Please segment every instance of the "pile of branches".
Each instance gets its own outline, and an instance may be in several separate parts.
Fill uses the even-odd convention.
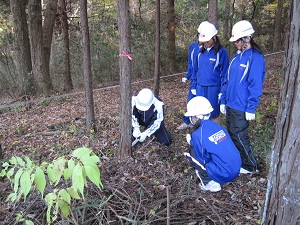
[[[51,224],[113,224],[187,224],[191,225],[196,224],[244,224],[248,223],[259,224],[260,213],[263,202],[266,179],[260,177],[245,175],[238,177],[234,182],[222,186],[222,191],[215,193],[201,191],[198,185],[199,181],[194,172],[185,159],[181,152],[177,152],[171,147],[165,147],[153,142],[152,145],[139,145],[134,149],[132,157],[122,162],[102,155],[101,172],[101,177],[104,187],[101,191],[90,182],[86,188],[84,201],[73,201],[70,207],[71,215],[67,218],[60,216]],[[46,217],[47,205],[38,193],[33,193],[23,202],[13,204],[5,202],[5,198],[10,190],[8,181],[4,182],[0,191],[2,204],[0,208],[0,224],[16,224],[15,215],[20,214],[24,218],[32,220],[36,224],[46,224]]]

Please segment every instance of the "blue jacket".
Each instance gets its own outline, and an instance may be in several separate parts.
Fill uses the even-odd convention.
[[[264,58],[262,54],[252,48],[250,48],[242,53],[236,54],[232,59],[230,63],[226,77],[225,84],[222,90],[221,104],[225,104],[229,107],[233,109],[241,111],[250,113],[254,113],[259,103],[259,99],[262,94],[263,84],[265,76],[266,71]]]
[[[185,76],[188,80],[190,80],[193,72],[193,68],[194,62],[193,63],[194,58],[194,54],[199,52],[199,48],[200,48],[198,41],[191,43],[189,47],[188,58],[188,70]]]
[[[184,153],[189,160],[193,160],[193,162],[198,164],[202,169],[206,169],[207,173],[211,179],[221,184],[223,184],[231,181],[237,177],[239,173],[241,166],[241,158],[238,150],[232,141],[226,129],[214,122],[210,120],[202,120],[199,127],[192,133],[191,139],[190,143],[194,152],[186,152]]]
[[[198,54],[194,54],[194,62],[192,78],[192,83],[191,88],[196,89],[197,84],[203,86],[211,86],[222,85],[224,82],[224,78],[226,74],[228,67],[229,63],[228,54],[225,48],[221,46],[217,54],[214,53],[214,47],[201,53],[199,49]]]

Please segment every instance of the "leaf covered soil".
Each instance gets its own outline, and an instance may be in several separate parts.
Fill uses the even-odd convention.
[[[257,112],[257,120],[251,122],[250,133],[253,146],[260,164],[260,172],[252,175],[239,175],[234,181],[222,186],[222,191],[215,193],[202,191],[198,186],[199,180],[191,167],[183,155],[188,146],[184,137],[192,130],[179,130],[175,128],[182,123],[182,116],[186,108],[188,85],[181,82],[182,74],[161,79],[160,97],[165,102],[165,123],[173,138],[173,144],[168,147],[160,145],[155,139],[148,139],[143,143],[138,143],[132,150],[132,157],[123,161],[119,161],[116,156],[119,145],[119,104],[120,98],[118,87],[97,89],[94,93],[94,102],[97,131],[90,136],[85,135],[85,101],[84,94],[80,93],[46,100],[40,99],[33,103],[1,109],[0,120],[0,140],[3,150],[3,160],[8,159],[12,156],[27,156],[40,163],[44,161],[51,161],[62,155],[67,155],[73,150],[82,146],[86,146],[92,149],[101,159],[100,167],[103,190],[99,191],[93,184],[89,183],[84,201],[73,201],[71,206],[72,218],[57,218],[52,224],[133,224],[138,221],[142,224],[167,224],[168,218],[171,224],[235,224],[259,224],[262,214],[267,183],[269,156],[272,140],[275,130],[277,104],[279,96],[282,65],[282,56],[266,57],[267,71],[261,103]],[[8,180],[0,180],[0,224],[15,224],[16,213],[22,213],[24,217],[32,220],[37,224],[45,224],[45,215],[46,207],[45,203],[38,194],[30,194],[26,202],[12,203],[5,202],[6,197],[12,190]],[[151,87],[151,81],[141,81],[133,84],[133,95],[145,87]],[[7,99],[2,99],[2,104],[8,104]],[[221,123],[225,122],[224,115]]]

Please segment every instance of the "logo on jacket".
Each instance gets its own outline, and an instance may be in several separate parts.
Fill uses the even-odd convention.
[[[240,70],[246,70],[244,69],[248,66],[244,64],[240,64]]]
[[[210,63],[210,64],[214,64],[216,60],[217,59],[211,58],[209,59]]]
[[[226,135],[224,131],[222,130],[220,130],[220,131],[210,136],[209,139],[210,141],[216,143],[214,144],[218,144],[218,142],[224,141],[222,140],[226,138]]]

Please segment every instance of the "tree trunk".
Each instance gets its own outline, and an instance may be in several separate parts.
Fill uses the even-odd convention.
[[[121,160],[131,155],[131,137],[132,133],[131,118],[131,97],[132,93],[131,86],[131,65],[130,58],[125,55],[131,52],[130,40],[131,38],[129,8],[129,0],[117,0],[118,10],[118,19],[119,41],[119,48],[120,56],[119,60],[120,72],[120,147],[118,156]]]
[[[73,85],[71,75],[70,60],[70,56],[69,51],[70,53],[69,46],[69,30],[68,19],[66,9],[65,0],[59,0],[61,20],[62,31],[63,41],[63,57],[64,69],[63,73],[64,79],[64,90],[68,92],[69,91],[72,89],[73,89]]]
[[[153,89],[154,95],[158,96],[159,95],[160,81],[160,77],[161,73],[160,68],[161,64],[160,63],[160,0],[156,0],[156,28],[155,47],[155,62],[154,81],[154,87]]]
[[[31,54],[32,68],[34,77],[38,84],[37,91],[39,93],[44,93],[47,97],[50,93],[50,90],[52,86],[51,81],[47,75],[46,76],[45,59],[43,41],[42,23],[41,6],[41,1],[37,0],[29,0],[29,26]]]
[[[300,116],[299,112],[300,102],[299,88],[300,76],[300,5],[299,0],[291,0],[290,5],[290,13],[291,23],[288,37],[286,41],[286,50],[283,70],[284,76],[281,90],[280,101],[281,104],[278,109],[277,120],[277,127],[273,147],[267,192],[266,196],[265,207],[262,223],[266,225],[299,224],[300,218],[300,197],[299,193],[300,187],[300,181],[299,177],[300,171],[300,141],[299,137],[300,129]]]
[[[176,56],[175,34],[175,19],[174,4],[174,0],[167,0],[167,6],[168,24],[168,55],[170,71],[171,72],[177,71]]]
[[[10,4],[13,22],[14,28],[14,48],[16,53],[16,57],[14,61],[18,73],[24,81],[22,85],[22,89],[21,94],[35,94],[34,85],[34,81],[32,73],[31,56],[27,22],[25,8],[26,1],[20,0],[10,0]]]
[[[81,22],[82,36],[83,58],[83,63],[84,81],[85,91],[86,113],[86,118],[87,132],[90,133],[94,131],[96,131],[95,120],[94,107],[93,94],[92,85],[91,64],[90,48],[89,29],[88,25],[87,8],[87,0],[80,0],[80,14]]]
[[[59,0],[48,0],[45,12],[43,30],[43,41],[44,47],[45,73],[46,79],[50,81],[50,72],[49,66],[50,61],[51,49],[52,40],[53,32],[53,28],[55,24],[55,21],[57,9],[57,1]],[[53,89],[51,81],[49,84],[49,89]]]
[[[218,7],[217,4],[217,0],[209,0],[208,11],[209,11],[208,20],[209,22],[213,24],[217,27],[218,27],[217,14]]]
[[[276,14],[274,23],[274,27],[273,44],[273,51],[277,51],[282,49],[283,48],[282,39],[283,39],[281,34],[282,32],[282,22],[283,6],[284,0],[278,0],[278,2],[276,10]]]

